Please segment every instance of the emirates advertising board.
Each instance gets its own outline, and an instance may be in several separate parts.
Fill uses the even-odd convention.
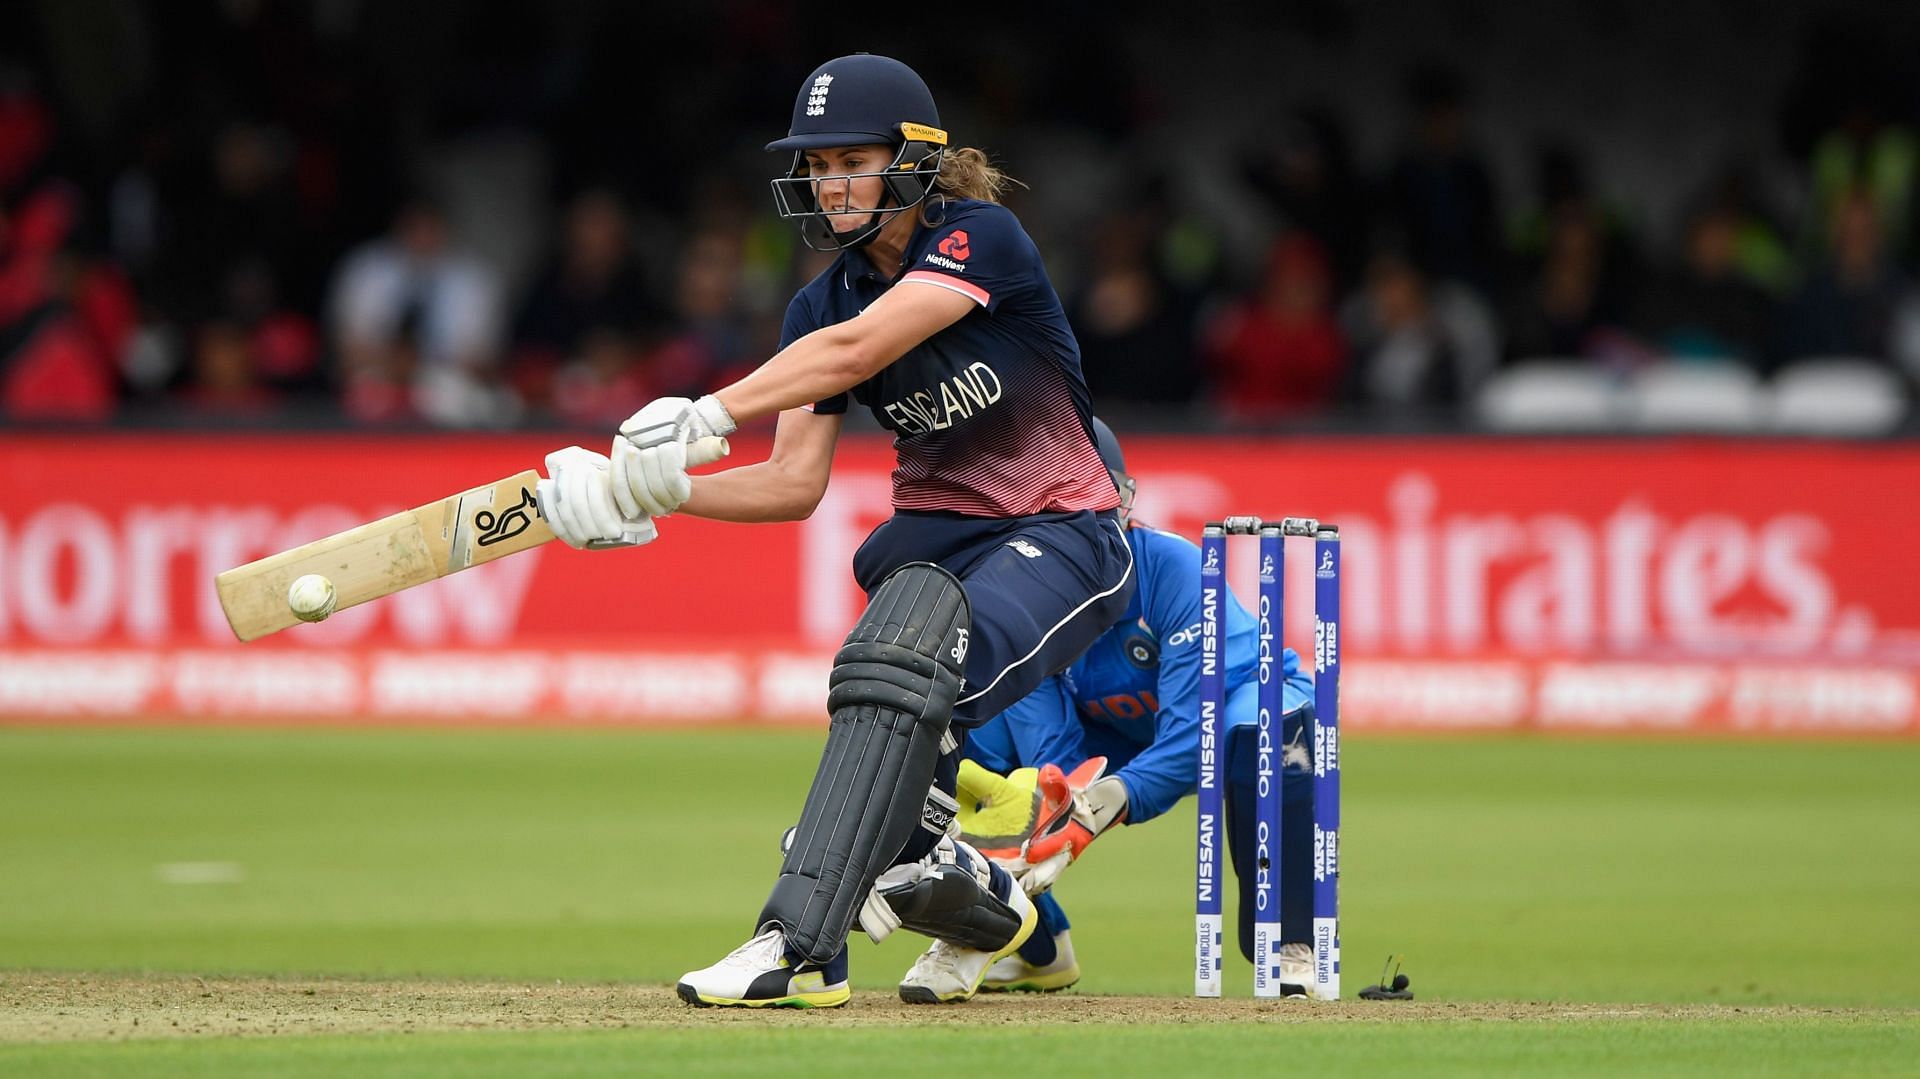
[[[217,571],[535,466],[557,436],[183,436],[154,433],[66,436],[14,433],[0,444],[0,718],[21,722],[520,724],[821,723],[829,658],[863,603],[847,567],[860,540],[888,514],[892,450],[883,438],[848,436],[838,451],[830,493],[806,522],[745,526],[669,517],[657,542],[639,549],[578,553],[554,542],[243,646],[232,637],[211,584]],[[1267,439],[1140,436],[1126,439],[1139,490],[1135,518],[1197,540],[1202,522],[1228,514],[1309,516],[1340,525],[1343,545],[1343,722],[1357,730],[1535,730],[1920,735],[1920,586],[1911,537],[1920,533],[1920,445],[1696,440]],[[1301,539],[1285,567],[1284,642],[1306,653],[1313,633],[1312,561]],[[1244,600],[1252,600],[1254,544],[1232,541],[1228,577]],[[766,439],[741,438],[731,464],[761,459]]]

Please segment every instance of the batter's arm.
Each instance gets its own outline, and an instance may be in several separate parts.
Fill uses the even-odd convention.
[[[776,412],[783,413],[846,391],[871,378],[915,346],[969,314],[978,304],[973,298],[949,289],[904,283],[889,290],[857,316],[846,321],[821,328],[796,339],[746,377],[713,394],[738,424]]]
[[[714,519],[741,522],[773,522],[805,519],[813,512],[826,491],[835,447],[844,416],[821,414],[798,408],[780,413],[771,454],[766,461],[692,478],[692,494],[676,512]]]

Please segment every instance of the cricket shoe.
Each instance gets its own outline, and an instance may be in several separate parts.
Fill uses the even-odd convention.
[[[680,999],[695,1006],[816,1008],[841,1006],[849,1001],[848,964],[844,948],[829,964],[795,963],[786,951],[784,934],[778,929],[769,929],[748,941],[712,966],[685,974],[675,988]]]
[[[1308,989],[1313,983],[1313,957],[1311,945],[1304,942],[1282,943],[1279,952],[1278,961],[1280,992],[1282,997],[1288,999],[1308,999]]]
[[[1077,983],[1081,972],[1074,955],[1068,931],[1064,930],[1054,937],[1056,956],[1052,962],[1042,966],[1033,965],[1016,952],[997,961],[989,968],[980,985],[982,992],[1053,992],[1067,988]]]
[[[1015,954],[1031,935],[1038,923],[1038,911],[1017,884],[1010,888],[1008,903],[1021,919],[1020,927],[1008,943],[996,951],[976,950],[938,940],[916,960],[899,985],[899,996],[903,1002],[922,1004],[961,1003],[971,999],[980,988],[987,971],[996,963]]]

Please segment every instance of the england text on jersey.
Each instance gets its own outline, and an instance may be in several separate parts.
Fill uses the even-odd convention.
[[[1003,392],[1003,384],[991,366],[977,360],[958,374],[931,387],[913,391],[903,398],[886,404],[881,410],[903,433],[916,434],[949,428],[959,419],[971,418],[977,410],[999,402]]]

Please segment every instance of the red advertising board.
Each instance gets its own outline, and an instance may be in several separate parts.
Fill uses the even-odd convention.
[[[652,546],[587,554],[553,544],[242,647],[228,632],[210,584],[216,571],[536,464],[555,440],[536,436],[177,436],[151,432],[69,437],[10,434],[0,453],[0,716],[415,718],[509,723],[534,717],[616,722],[818,716],[826,658],[860,608],[847,566],[862,536],[887,514],[892,451],[882,439],[848,438],[827,498],[808,522],[750,527],[671,517]],[[1222,513],[1313,516],[1342,524],[1346,648],[1345,719],[1356,726],[1799,731],[1920,733],[1920,577],[1909,569],[1920,511],[1920,446],[1661,440],[1223,439],[1139,435],[1126,448],[1140,483],[1137,517],[1188,536]],[[1287,641],[1297,648],[1312,622],[1306,558],[1289,563]],[[1237,587],[1251,589],[1250,550],[1229,564]],[[758,460],[766,443],[741,439],[734,461]]]

